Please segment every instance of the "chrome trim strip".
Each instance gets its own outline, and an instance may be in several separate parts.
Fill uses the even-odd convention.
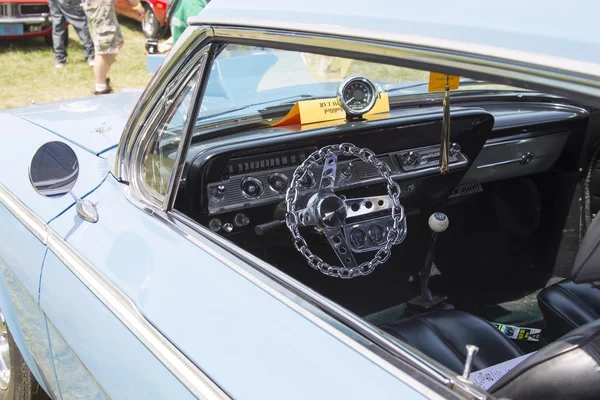
[[[42,16],[36,17],[20,17],[6,18],[0,17],[0,23],[5,24],[24,24],[28,25],[49,23],[50,19],[49,14],[42,14]]]
[[[488,164],[481,165],[476,167],[478,169],[483,169],[495,167],[509,164],[518,163],[522,162],[522,158],[516,158],[518,159],[505,160]]]
[[[29,209],[10,192],[0,184],[0,202],[5,205],[10,212],[33,234],[45,245],[47,242],[47,231],[45,222]]]
[[[69,269],[145,346],[193,395],[201,399],[229,399],[230,397],[221,389],[166,338],[143,316],[135,304],[120,290],[100,273],[84,258],[66,242],[49,226],[24,205],[11,193],[0,184],[0,200],[16,218],[47,246]]]

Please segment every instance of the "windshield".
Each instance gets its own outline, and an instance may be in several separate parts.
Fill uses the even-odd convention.
[[[213,64],[199,115],[199,123],[226,118],[256,114],[259,110],[283,104],[293,104],[298,101],[314,98],[335,98],[340,84],[346,77],[359,74],[368,77],[377,84],[382,91],[388,92],[391,97],[428,93],[429,71],[425,71],[402,67],[345,58],[308,53],[239,45],[227,45],[216,58]],[[515,88],[462,78],[458,90],[478,89],[513,90]]]

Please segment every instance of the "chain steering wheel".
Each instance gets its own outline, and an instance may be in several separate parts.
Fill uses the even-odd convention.
[[[400,203],[400,187],[391,177],[391,169],[386,163],[379,160],[371,150],[364,148],[359,148],[352,144],[344,143],[326,146],[312,153],[294,171],[290,185],[286,193],[286,223],[293,237],[293,242],[296,248],[307,260],[311,267],[327,275],[347,279],[370,274],[377,266],[386,262],[391,255],[391,247],[404,239],[406,235],[406,221],[403,207]],[[338,155],[351,156],[358,158],[364,162],[373,165],[386,182],[389,199],[386,203],[391,211],[391,220],[385,241],[372,250],[377,251],[373,259],[358,265],[353,255],[353,250],[344,231],[346,217],[352,204],[356,204],[360,199],[344,200],[334,193]],[[313,226],[324,235],[340,260],[342,266],[331,266],[311,251],[299,231],[300,226]],[[305,208],[297,210],[296,206],[302,179],[309,173],[310,167],[323,163],[323,169],[318,191],[310,196]]]

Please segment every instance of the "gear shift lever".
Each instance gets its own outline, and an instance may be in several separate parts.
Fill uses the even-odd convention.
[[[420,288],[421,294],[408,302],[408,306],[421,310],[428,310],[444,302],[448,298],[446,297],[433,296],[429,288],[429,281],[432,265],[434,260],[436,245],[439,234],[445,231],[449,225],[449,220],[447,216],[439,211],[430,216],[428,223],[430,228],[433,232],[429,244],[424,266],[419,273],[420,281]]]

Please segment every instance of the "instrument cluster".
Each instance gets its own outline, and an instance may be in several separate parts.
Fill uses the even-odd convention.
[[[208,215],[215,215],[261,205],[277,203],[283,200],[296,167],[311,153],[312,149],[297,150],[233,159],[229,163],[221,181],[208,184]],[[425,147],[380,155],[377,157],[391,167],[393,178],[401,180],[439,172],[439,145]],[[359,187],[382,181],[377,170],[372,165],[359,160],[339,161],[335,185],[339,189]],[[314,190],[317,184],[315,177],[321,177],[322,166],[312,166],[300,182],[300,193]],[[465,167],[469,163],[457,144],[453,144],[450,159],[450,169]],[[242,174],[236,173],[243,170]]]

